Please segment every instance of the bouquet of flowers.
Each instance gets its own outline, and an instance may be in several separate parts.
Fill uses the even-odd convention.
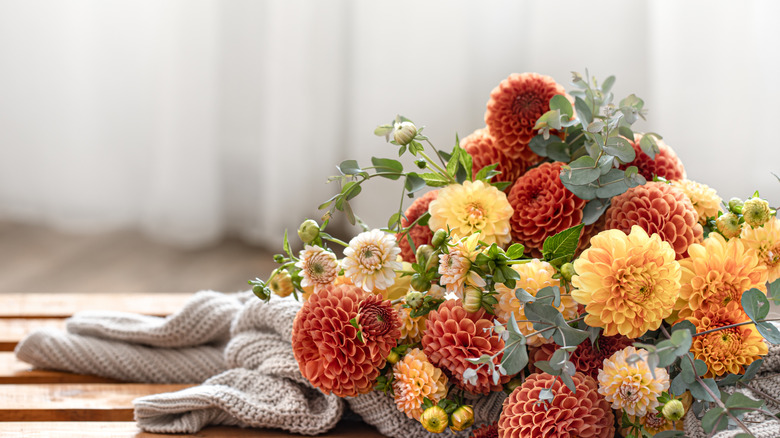
[[[293,294],[305,301],[293,324],[292,345],[302,375],[322,392],[348,398],[379,391],[392,399],[398,410],[431,432],[463,431],[476,425],[471,400],[499,391],[507,393],[499,420],[474,429],[471,436],[530,437],[662,437],[683,436],[687,427],[711,435],[732,426],[751,437],[746,418],[759,413],[775,418],[763,401],[733,390],[748,385],[769,353],[769,344],[780,344],[780,332],[767,318],[770,300],[780,299],[780,219],[760,195],[723,202],[714,189],[688,179],[682,162],[658,133],[632,131],[633,123],[647,114],[642,100],[633,94],[617,102],[611,92],[614,76],[600,82],[586,74],[573,74],[573,89],[568,92],[551,78],[533,73],[513,74],[491,91],[485,116],[486,126],[459,140],[448,151],[438,150],[412,121],[400,116],[374,130],[414,164],[374,156],[368,166],[346,159],[331,180],[341,186],[337,194],[318,207],[326,211],[320,223],[308,219],[297,229],[304,249],[294,254],[285,232],[283,253],[274,257],[279,264],[267,280],[249,281],[260,299]],[[390,179],[402,184],[400,206],[381,229],[369,227],[353,212],[350,203],[374,177]],[[338,211],[363,230],[347,243],[326,232],[330,218]],[[403,202],[416,197],[406,209]]]

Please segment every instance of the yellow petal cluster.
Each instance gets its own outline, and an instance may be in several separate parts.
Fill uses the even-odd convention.
[[[773,282],[780,277],[780,219],[773,217],[761,227],[754,228],[750,226],[744,226],[740,238],[748,248],[754,249],[757,252],[760,263],[768,269],[768,281]]]
[[[411,309],[402,306],[401,302],[394,306],[398,313],[398,317],[401,322],[401,337],[398,344],[414,344],[420,342],[426,327],[426,316],[414,317],[410,317]]]
[[[628,235],[618,230],[604,231],[591,238],[591,245],[573,264],[578,275],[572,276],[572,283],[576,289],[571,292],[574,300],[585,306],[586,315],[585,322],[591,327],[603,327],[605,336],[623,335],[633,338],[639,337],[647,331],[657,329],[663,320],[671,314],[678,296],[681,274],[680,264],[675,259],[676,253],[669,243],[664,241],[656,234],[649,236],[641,227],[634,225]]]
[[[447,379],[440,369],[433,366],[422,351],[418,349],[409,350],[404,358],[393,366],[393,389],[395,402],[398,409],[406,414],[409,418],[413,418],[419,421],[423,411],[421,407],[426,397],[436,404],[447,395]]]
[[[638,350],[631,345],[615,353],[609,358],[604,360],[604,367],[599,372],[598,378],[599,386],[598,392],[603,395],[608,402],[612,403],[612,409],[621,409],[629,415],[636,416],[644,416],[660,404],[656,398],[668,389],[670,384],[668,372],[662,368],[655,368],[655,378],[646,361],[647,351],[642,349]],[[632,363],[628,363],[628,358],[633,355],[638,355],[643,359]]]
[[[766,292],[767,270],[759,261],[757,253],[747,249],[741,239],[731,239],[727,241],[720,234],[712,233],[700,244],[692,244],[688,249],[689,257],[680,261],[682,272],[680,295],[675,307],[679,312],[679,318],[687,318],[699,309],[705,310],[711,307],[725,307],[731,300],[740,303],[743,292],[753,288]]]
[[[440,190],[437,199],[429,203],[429,211],[431,215],[428,226],[434,231],[450,228],[454,237],[461,238],[480,232],[479,239],[488,244],[497,243],[500,247],[508,244],[511,240],[509,219],[513,215],[513,210],[506,198],[506,194],[492,186],[481,181],[464,181],[463,184],[452,184]]]
[[[722,200],[715,190],[704,184],[689,180],[684,179],[680,180],[672,181],[672,186],[680,189],[690,200],[698,216],[698,222],[705,225],[708,217],[717,217]]]
[[[510,289],[502,284],[496,284],[496,290],[498,294],[498,303],[495,307],[496,314],[500,321],[506,323],[509,319],[510,315],[514,314],[517,321],[526,320],[522,303],[515,297],[515,289],[519,288],[523,289],[534,297],[542,289],[549,286],[558,286],[560,281],[551,277],[556,273],[554,267],[547,262],[534,259],[527,263],[511,265],[513,269],[521,276],[514,289]],[[577,303],[569,296],[562,296],[560,305],[558,309],[565,319],[572,319],[577,317]],[[551,341],[540,335],[535,335],[527,339],[527,344],[533,346],[540,346]],[[535,331],[532,323],[518,322],[518,326],[523,334],[527,335]]]

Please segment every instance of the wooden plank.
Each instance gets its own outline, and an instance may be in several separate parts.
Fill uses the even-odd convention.
[[[72,438],[81,437],[92,438],[181,438],[185,437],[212,438],[280,438],[301,437],[304,435],[292,434],[279,430],[245,429],[234,427],[208,427],[194,435],[170,434],[155,434],[142,432],[133,422],[55,422],[45,423],[23,422],[6,422],[0,424],[0,436],[14,438]],[[332,431],[320,436],[332,438],[383,438],[374,428],[363,423],[342,421]]]
[[[0,352],[0,384],[39,384],[62,383],[121,383],[117,380],[102,377],[34,368],[29,364],[18,360],[12,352]]]
[[[181,308],[186,300],[194,294],[188,293],[128,293],[124,294],[54,293],[9,293],[0,295],[0,318],[66,318],[79,311],[88,310],[110,310],[144,314],[158,316],[166,316]]]
[[[20,340],[33,330],[44,327],[50,327],[64,330],[65,324],[65,319],[59,319],[50,318],[42,319],[28,319],[0,318],[0,351],[6,352],[13,351]]]
[[[133,421],[132,400],[139,397],[158,393],[178,391],[193,385],[127,384],[10,384],[0,387],[0,421]]]

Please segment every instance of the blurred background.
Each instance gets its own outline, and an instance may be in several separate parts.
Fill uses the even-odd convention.
[[[615,74],[617,99],[633,92],[645,100],[649,118],[637,129],[659,132],[684,162],[689,178],[713,186],[723,198],[749,196],[756,189],[776,207],[780,199],[780,147],[777,130],[780,113],[780,1],[464,1],[383,1],[217,0],[0,1],[0,292],[193,291],[199,289],[238,290],[246,287],[246,279],[269,274],[285,228],[294,231],[303,219],[321,217],[315,207],[338,190],[324,182],[347,157],[366,164],[372,155],[392,157],[397,149],[372,134],[374,126],[389,122],[399,113],[426,127],[426,133],[440,148],[451,148],[457,133],[462,137],[484,126],[484,108],[492,88],[513,72],[533,71],[549,75],[570,89],[571,72],[588,70],[599,79]],[[397,206],[398,187],[372,181],[355,204],[356,213],[371,225],[382,226]],[[344,234],[352,233],[342,221],[334,224]]]

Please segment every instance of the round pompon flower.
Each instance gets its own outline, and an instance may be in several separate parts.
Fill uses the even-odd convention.
[[[366,315],[366,307],[361,305],[367,297],[363,290],[355,286],[343,284],[336,286],[325,286],[306,301],[297,315],[293,324],[292,341],[293,352],[302,374],[313,385],[327,394],[334,394],[341,397],[368,393],[373,389],[374,383],[385,363],[385,359],[395,345],[399,332],[397,328],[388,330],[372,330],[376,327],[369,323],[363,324],[364,330],[368,331],[367,327],[372,327],[371,336],[364,336],[362,342],[358,336],[358,330],[349,321],[353,319],[361,319],[361,309]],[[369,308],[377,303],[369,302]]]
[[[762,336],[753,324],[749,324],[717,331],[694,338],[691,350],[695,358],[704,361],[707,365],[708,371],[705,377],[721,376],[727,373],[742,374],[751,363],[768,353],[768,348]],[[731,301],[724,307],[713,306],[706,310],[699,310],[687,319],[693,323],[698,333],[730,325],[749,321],[748,317],[742,310],[737,302]]]
[[[429,204],[430,215],[429,226],[432,231],[450,228],[453,235],[459,238],[468,236],[480,232],[480,240],[488,244],[496,243],[500,246],[504,246],[511,241],[509,220],[512,215],[512,208],[507,201],[506,195],[494,187],[481,181],[464,181],[464,184],[452,184],[440,190],[437,198]]]
[[[664,391],[668,390],[670,384],[668,372],[663,368],[655,368],[655,378],[646,362],[647,351],[642,349],[638,350],[631,345],[615,353],[609,358],[604,361],[604,365],[598,376],[599,387],[598,392],[605,396],[606,400],[612,403],[612,409],[623,409],[628,415],[643,416],[660,404],[657,399]],[[628,358],[634,354],[639,355],[642,359],[629,364]]]
[[[671,246],[657,235],[649,236],[640,226],[633,226],[629,235],[619,230],[607,230],[591,238],[591,247],[584,251],[574,263],[576,274],[571,279],[575,288],[572,292],[572,299],[585,306],[586,315],[585,322],[591,327],[602,327],[606,336],[622,335],[634,338],[641,336],[647,331],[657,329],[665,318],[671,314],[677,300],[680,287],[681,270]]]
[[[761,227],[756,228],[748,226],[744,226],[739,239],[744,243],[746,247],[753,249],[757,252],[760,263],[768,269],[768,281],[773,282],[780,277],[780,219],[773,217]]]
[[[703,234],[702,226],[698,222],[698,216],[690,200],[681,190],[662,182],[649,182],[644,185],[631,188],[622,194],[612,198],[611,205],[606,212],[606,229],[617,229],[628,233],[633,225],[638,225],[649,234],[659,234],[663,240],[669,242],[675,250],[677,260],[686,257],[688,248],[691,244],[701,241]]]
[[[318,246],[305,245],[303,250],[299,254],[299,261],[294,265],[301,269],[301,284],[302,288],[313,287],[314,293],[321,288],[330,284],[334,281],[338,274],[339,269],[335,254]]]
[[[760,264],[757,253],[747,249],[741,239],[731,239],[727,241],[719,234],[711,232],[702,244],[693,244],[689,249],[690,257],[680,261],[682,272],[680,294],[675,307],[679,311],[678,318],[686,318],[698,310],[713,307],[723,307],[733,301],[740,303],[743,292],[753,288],[766,292],[767,272],[766,267]]]
[[[498,438],[498,426],[497,422],[495,422],[490,424],[486,424],[478,428],[472,430],[472,432],[469,438]]]
[[[423,411],[422,406],[425,398],[429,398],[435,405],[447,395],[447,379],[440,369],[433,366],[422,351],[416,348],[407,352],[403,359],[393,366],[393,392],[396,406],[410,418],[419,420]]]
[[[556,95],[565,95],[565,90],[550,77],[532,73],[524,73],[511,75],[492,90],[485,115],[485,122],[496,141],[496,146],[508,156],[515,159],[519,158],[528,163],[535,164],[542,159],[528,148],[529,141],[536,135],[534,127],[538,118],[550,109],[549,104],[551,98]]]
[[[402,269],[402,264],[396,260],[400,250],[393,235],[388,234],[376,229],[356,235],[349,243],[349,247],[344,249],[345,257],[342,261],[342,266],[347,277],[357,286],[368,292],[377,292],[381,290],[385,290],[394,284],[396,276],[396,270]]]
[[[623,349],[628,346],[632,345],[633,340],[624,336],[600,336],[594,345],[588,340],[580,343],[574,351],[570,354],[569,360],[574,364],[577,371],[596,379],[600,370],[603,366],[603,361],[616,352]],[[532,362],[550,360],[555,351],[560,347],[552,343],[543,345],[532,353]]]
[[[502,438],[611,438],[615,436],[614,415],[609,404],[598,392],[597,383],[590,377],[577,372],[572,378],[577,391],[573,392],[556,378],[548,374],[535,373],[528,376],[523,383],[504,400],[502,412],[498,422],[498,436]],[[540,400],[540,392],[552,388],[553,401],[544,402]]]
[[[428,212],[429,204],[437,198],[438,190],[433,190],[416,199],[404,213],[405,218],[401,218],[401,225],[405,228],[416,221],[421,216]],[[433,233],[428,226],[415,224],[408,233],[411,238],[416,248],[422,245],[431,243]],[[398,233],[396,237],[404,261],[411,263],[416,263],[415,252],[410,246],[406,237]]]
[[[483,168],[492,164],[498,164],[495,170],[501,173],[495,176],[491,181],[513,182],[519,178],[525,171],[529,165],[520,159],[512,159],[495,146],[495,141],[487,129],[478,129],[468,136],[461,140],[460,144],[463,149],[471,155],[473,160],[472,169],[474,176]]]
[[[495,307],[496,314],[499,320],[504,323],[508,322],[511,314],[515,315],[516,322],[526,320],[522,304],[515,296],[515,290],[520,287],[530,294],[534,296],[542,289],[549,286],[559,286],[560,280],[552,278],[556,273],[555,268],[547,262],[534,259],[525,264],[514,264],[510,267],[519,274],[520,278],[516,283],[516,288],[511,290],[502,284],[496,284],[496,290],[498,294],[498,303]],[[562,296],[560,305],[558,309],[565,319],[572,319],[577,317],[577,303],[569,296]],[[538,346],[551,341],[540,335],[535,335],[527,339],[527,345]],[[523,334],[528,335],[536,331],[531,322],[518,322],[518,326]]]
[[[560,174],[562,163],[542,163],[539,167],[530,170],[514,183],[508,195],[509,203],[514,210],[511,220],[512,236],[514,241],[523,244],[533,257],[540,257],[544,240],[550,236],[581,223],[586,202],[576,196],[564,187],[560,179]]]
[[[717,194],[715,190],[704,184],[689,180],[684,179],[672,181],[672,186],[681,190],[690,200],[698,216],[698,220],[700,224],[705,225],[709,217],[718,217],[722,200]]]
[[[478,394],[487,394],[492,391],[500,391],[503,384],[510,380],[511,376],[501,376],[498,384],[494,384],[490,372],[484,366],[476,370],[476,384],[470,383],[463,378],[463,372],[476,367],[465,360],[469,358],[477,358],[484,354],[493,355],[502,351],[504,347],[504,341],[492,331],[493,317],[481,309],[473,313],[465,311],[460,300],[447,300],[438,309],[429,313],[427,325],[422,341],[424,352],[434,366],[442,368],[454,384],[463,389]],[[494,360],[495,365],[499,366],[502,355],[498,354]]]
[[[637,157],[631,162],[619,167],[625,169],[630,166],[636,166],[638,169],[638,173],[645,177],[648,181],[652,181],[654,176],[662,177],[668,180],[680,180],[686,178],[686,173],[683,165],[674,151],[666,143],[659,139],[655,140],[660,151],[652,158],[641,150],[640,143],[643,135],[639,133],[634,133],[634,141],[629,140],[633,147]]]

